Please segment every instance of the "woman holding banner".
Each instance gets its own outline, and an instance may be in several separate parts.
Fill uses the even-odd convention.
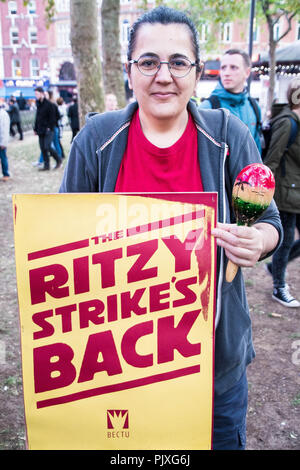
[[[219,198],[218,214],[219,222],[213,233],[218,243],[216,332],[215,341],[215,380],[213,449],[245,449],[247,398],[246,367],[255,356],[251,335],[251,324],[241,269],[230,285],[225,280],[224,271],[226,267],[225,256],[241,267],[252,267],[258,260],[270,255],[277,247],[281,238],[281,228],[279,214],[273,201],[255,227],[237,227],[231,215],[231,191],[235,178],[242,168],[251,163],[260,162],[260,157],[255,144],[247,128],[238,119],[222,110],[199,110],[191,99],[201,74],[199,46],[195,25],[183,13],[165,7],[159,7],[146,13],[133,26],[129,42],[127,70],[130,84],[137,101],[130,104],[124,109],[89,117],[85,126],[76,137],[72,145],[60,192],[154,192],[217,191]]]

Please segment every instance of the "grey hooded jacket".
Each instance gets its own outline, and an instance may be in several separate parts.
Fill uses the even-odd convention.
[[[235,222],[231,207],[231,193],[236,176],[248,164],[261,161],[257,147],[248,129],[240,120],[223,109],[213,110],[200,110],[190,100],[188,107],[194,119],[198,133],[198,154],[204,191],[209,192],[218,192],[218,222],[231,223]],[[128,131],[132,116],[138,105],[134,102],[122,110],[89,116],[84,127],[74,139],[61,186],[60,192],[114,192],[117,177],[127,142]],[[217,266],[217,294],[215,348],[215,394],[222,394],[232,387],[239,379],[255,355],[252,340],[251,322],[241,268],[232,283],[227,283],[224,276],[226,265],[224,250],[218,247]],[[280,218],[275,204],[273,201],[259,222],[266,222],[276,227],[282,239]]]

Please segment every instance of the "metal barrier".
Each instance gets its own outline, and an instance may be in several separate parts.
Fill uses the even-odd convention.
[[[20,113],[21,123],[23,131],[25,131],[32,130],[34,126],[36,111],[37,110],[21,110]]]
[[[33,130],[34,124],[35,122],[36,110],[21,110],[20,113],[21,123],[23,132],[30,131],[28,130]],[[66,130],[70,128],[69,125],[68,121],[64,127]]]

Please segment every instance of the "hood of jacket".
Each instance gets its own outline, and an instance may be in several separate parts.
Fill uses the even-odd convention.
[[[232,93],[226,90],[223,86],[221,82],[219,81],[215,89],[213,90],[212,95],[214,95],[218,97],[221,101],[223,100],[227,101],[230,105],[235,106],[243,105],[248,97],[248,91],[245,89],[243,92],[239,93]]]
[[[298,124],[299,126],[300,122],[300,119],[298,115],[294,112],[292,111],[288,105],[286,105],[279,113],[270,120],[270,123],[272,123],[280,119],[285,118],[293,118]]]

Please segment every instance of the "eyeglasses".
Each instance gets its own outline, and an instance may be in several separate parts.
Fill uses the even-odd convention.
[[[137,64],[138,69],[143,75],[150,76],[154,76],[160,69],[162,64],[167,64],[169,71],[171,75],[178,78],[182,78],[186,76],[190,71],[193,67],[197,65],[196,62],[191,62],[189,59],[181,57],[176,57],[172,58],[168,61],[160,61],[159,57],[147,56],[142,56],[137,60],[133,60],[133,59],[128,62],[131,64]]]

